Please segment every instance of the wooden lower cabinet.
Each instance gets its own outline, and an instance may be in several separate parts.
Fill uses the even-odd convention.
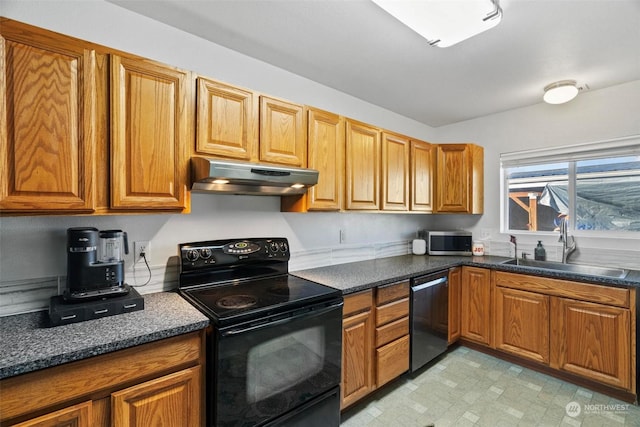
[[[86,401],[42,416],[14,425],[14,427],[92,427],[92,401]]]
[[[409,328],[409,281],[404,281],[349,295],[344,297],[343,322],[343,344],[341,398],[341,409],[348,407],[383,385],[408,371],[410,351]]]
[[[461,298],[461,337],[486,345],[490,345],[491,331],[492,324],[491,321],[491,270],[482,268],[465,266],[462,269]]]
[[[496,287],[494,303],[495,315],[494,329],[495,345],[498,349],[546,364],[549,364],[549,296],[535,293],[500,287]]]
[[[632,288],[621,288],[513,273],[495,272],[493,277],[495,314],[494,319],[494,343],[496,349],[538,362],[551,368],[636,394],[637,387],[635,383],[636,311],[636,290]]]
[[[345,408],[370,393],[375,387],[373,375],[373,358],[374,320],[372,308],[372,289],[344,297],[343,322],[343,345],[341,391],[341,408]]]
[[[458,340],[461,335],[461,296],[462,274],[462,267],[456,267],[449,270],[448,283],[449,290],[448,293],[448,343],[451,344]]]
[[[409,325],[409,318],[410,304],[409,299],[410,285],[409,280],[379,287],[376,291],[376,365],[376,387],[380,387],[390,381],[409,370],[410,352]]]
[[[204,331],[186,334],[98,356],[5,379],[0,382],[3,397],[0,401],[0,426],[41,427],[123,427],[165,425],[175,427],[204,426]]]
[[[191,404],[197,402],[200,395],[200,386],[201,370],[200,366],[196,366],[116,392],[111,395],[113,422],[113,427],[143,427],[157,425],[182,426],[194,426],[200,423],[199,405]]]
[[[629,389],[631,381],[630,314],[628,309],[563,298],[552,298],[551,303],[552,328],[551,367],[576,374],[600,382],[624,389]]]
[[[410,343],[409,335],[407,334],[400,338],[386,345],[376,349],[376,385],[379,387],[396,378],[409,370],[409,365]]]

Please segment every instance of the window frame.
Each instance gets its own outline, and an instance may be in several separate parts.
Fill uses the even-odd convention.
[[[640,238],[640,232],[634,231],[606,230],[576,230],[576,202],[577,162],[583,160],[628,156],[640,156],[640,134],[587,143],[506,153],[500,154],[500,232],[507,234],[518,234],[535,236],[553,235],[557,232],[543,231],[515,230],[509,229],[509,186],[506,172],[509,167],[524,166],[567,162],[568,166],[567,186],[569,201],[569,216],[568,229],[571,233],[579,236],[615,238],[622,237]]]

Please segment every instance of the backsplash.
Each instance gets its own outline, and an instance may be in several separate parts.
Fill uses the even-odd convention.
[[[395,241],[372,244],[365,244],[343,245],[328,248],[307,250],[292,252],[289,267],[290,271],[300,270],[336,264],[401,255],[410,254],[410,241]],[[0,281],[0,316],[4,316],[48,309],[50,297],[63,293],[66,285],[66,276],[55,276],[42,278],[8,281]],[[139,263],[133,268],[128,268],[126,274],[126,283],[136,288],[140,294],[173,290],[178,287],[179,273],[178,256],[169,258],[165,264],[151,266],[151,277],[149,281],[149,272],[144,264]],[[143,285],[148,280],[149,284]]]
[[[411,241],[401,241],[369,244],[340,245],[326,248],[292,251],[289,266],[290,271],[294,271],[345,263],[402,255],[411,253]],[[4,316],[48,309],[50,297],[61,293],[65,287],[66,276],[55,276],[42,278],[8,281],[0,281],[0,316]],[[168,258],[166,264],[151,265],[151,280],[146,265],[139,263],[134,268],[128,267],[126,274],[126,280],[129,285],[136,287],[140,294],[174,290],[178,287],[179,271],[177,256]],[[574,263],[583,263],[606,266],[611,265],[631,269],[640,269],[640,251],[601,249],[579,247],[569,260]],[[513,245],[503,240],[484,240],[486,255],[513,257]],[[561,259],[561,245],[545,244],[548,261],[557,261]],[[518,242],[519,255],[523,251],[533,256],[535,244]],[[148,281],[148,285],[140,286]]]

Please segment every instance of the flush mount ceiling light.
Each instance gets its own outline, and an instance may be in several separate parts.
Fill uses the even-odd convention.
[[[443,48],[448,47],[474,36],[495,26],[501,21],[502,11],[497,0],[371,0],[377,5],[426,39],[430,45]]]
[[[563,80],[547,85],[544,89],[544,94],[543,99],[546,103],[553,104],[560,104],[568,102],[577,96],[579,89],[576,84],[576,81],[570,80]]]

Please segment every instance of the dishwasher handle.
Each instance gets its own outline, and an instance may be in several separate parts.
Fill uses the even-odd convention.
[[[445,276],[427,282],[412,286],[412,291],[419,291],[426,288],[439,285],[441,284],[445,284],[448,282],[448,278]]]

